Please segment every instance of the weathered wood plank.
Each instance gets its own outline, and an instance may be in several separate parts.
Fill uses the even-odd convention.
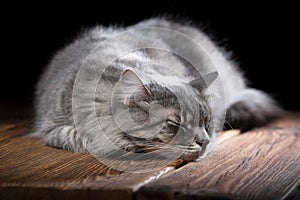
[[[300,171],[300,115],[291,115],[267,127],[259,129],[240,135],[238,131],[231,131],[223,133],[215,151],[198,163],[190,163],[176,170],[173,169],[184,163],[180,160],[172,165],[153,172],[132,174],[113,170],[106,167],[92,156],[87,154],[73,153],[46,146],[40,139],[24,137],[24,133],[28,132],[30,121],[20,118],[16,121],[13,117],[0,122],[0,199],[130,199],[134,198],[141,199],[153,198],[176,199],[184,199],[188,198],[199,199],[258,199],[275,198],[299,199]]]
[[[0,199],[97,199],[132,199],[133,193],[141,186],[154,180],[163,174],[175,169],[175,166],[180,165],[182,160],[154,172],[142,173],[126,173],[117,171],[106,167],[91,155],[79,153],[74,153],[46,146],[40,139],[25,137],[23,134],[29,131],[28,121],[16,123],[2,124],[0,130]]]
[[[253,130],[243,134],[233,136],[232,138],[222,141],[210,155],[198,162],[190,163],[154,182],[141,188],[137,193],[137,199],[167,198],[168,199],[183,199],[190,198],[207,199],[211,198],[216,199],[230,198],[237,199],[282,199],[287,198],[300,199],[299,193],[300,187],[300,115],[290,115],[290,116],[280,120],[278,122],[263,128]]]

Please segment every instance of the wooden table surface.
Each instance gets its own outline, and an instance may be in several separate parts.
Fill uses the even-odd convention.
[[[25,136],[30,130],[31,121],[24,116],[20,118],[3,119],[0,124],[0,199],[116,199],[255,199],[300,199],[300,114],[289,114],[270,125],[241,134],[236,129],[220,134],[218,144],[214,151],[199,162],[186,163],[180,160],[152,172],[138,173],[119,172],[105,166],[91,155],[80,153],[72,153],[67,151],[46,146],[42,140]],[[2,109],[0,116],[6,116]]]

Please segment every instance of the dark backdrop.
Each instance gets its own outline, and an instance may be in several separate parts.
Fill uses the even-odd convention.
[[[235,53],[234,57],[240,64],[253,87],[260,88],[275,96],[286,109],[300,110],[298,91],[300,78],[297,71],[299,56],[299,33],[297,29],[299,25],[299,16],[296,5],[284,4],[274,4],[262,5],[258,3],[247,4],[243,3],[238,4],[220,3],[213,1],[206,3],[200,1],[198,5],[186,1],[176,2],[172,1],[156,2],[151,1],[147,2],[141,1],[137,3],[118,3],[114,1],[108,2],[104,6],[100,1],[96,4],[80,2],[76,4],[62,6],[61,4],[23,5],[16,3],[6,8],[7,14],[3,14],[1,32],[5,34],[2,38],[2,59],[0,86],[1,94],[0,101],[25,101],[30,103],[33,98],[34,86],[44,66],[48,63],[55,51],[71,41],[74,36],[83,28],[99,24],[120,24],[127,25],[135,23],[143,19],[165,13],[185,17],[206,26],[208,31]]]

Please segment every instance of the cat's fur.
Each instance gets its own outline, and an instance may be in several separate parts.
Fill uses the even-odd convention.
[[[84,131],[78,131],[75,126],[72,98],[76,76],[80,67],[93,77],[110,65],[109,60],[131,46],[139,44],[152,47],[154,43],[171,51],[185,45],[171,35],[160,36],[154,32],[141,34],[137,32],[127,36],[123,43],[113,41],[97,49],[98,44],[118,33],[135,28],[156,27],[173,30],[184,34],[203,47],[210,58],[214,66],[205,59],[206,55],[199,54],[195,51],[189,53],[200,60],[200,74],[184,59],[166,51],[147,48],[134,51],[118,59],[110,68],[106,69],[102,76],[102,82],[98,84],[95,98],[86,98],[87,103],[95,102],[97,116],[102,123],[101,127],[106,134],[110,141],[126,151],[139,152],[146,152],[165,148],[165,144],[170,143],[175,148],[183,153],[182,158],[188,160],[195,160],[209,150],[215,134],[224,123],[222,116],[226,116],[225,124],[232,128],[239,128],[243,131],[265,124],[278,115],[282,111],[269,96],[261,91],[247,87],[245,79],[234,62],[230,61],[229,54],[215,45],[209,37],[200,30],[190,25],[184,25],[159,18],[154,18],[126,28],[106,27],[99,26],[84,33],[76,40],[65,48],[57,53],[43,74],[37,87],[35,105],[36,109],[35,134],[41,136],[48,145],[73,151],[90,152],[98,137],[93,128],[97,125],[87,120],[93,111],[81,106],[82,111],[79,123],[86,124]],[[111,109],[112,92],[118,80],[120,89],[116,95],[116,101],[129,109],[131,118],[119,116],[119,122],[125,126],[132,120],[137,124],[151,123],[149,127],[156,128],[149,120],[151,105],[159,105],[153,112],[157,119],[163,115],[159,128],[160,133],[149,137],[144,129],[140,129],[132,134],[121,131],[112,117],[113,113]],[[171,143],[173,137],[179,129],[184,129],[184,132],[191,142]],[[102,144],[100,140],[97,148],[100,154],[106,154],[112,151],[108,144]],[[82,95],[88,94],[90,90],[87,85],[81,84]],[[193,119],[197,115],[200,123],[192,124]],[[182,105],[179,104],[178,99],[183,100]],[[94,83],[99,80],[89,80]],[[97,134],[104,134],[98,130]],[[213,88],[209,94],[209,88]],[[226,108],[226,114],[222,108]],[[199,113],[193,113],[198,109]]]

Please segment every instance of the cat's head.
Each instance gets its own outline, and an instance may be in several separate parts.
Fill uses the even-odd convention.
[[[123,139],[128,140],[126,145],[121,147],[127,151],[142,152],[148,152],[166,148],[171,149],[182,154],[182,158],[188,161],[195,160],[205,153],[207,145],[210,143],[211,137],[214,132],[211,122],[211,111],[209,102],[205,92],[208,87],[217,77],[217,73],[212,73],[198,78],[189,82],[183,82],[179,84],[163,84],[156,81],[144,81],[134,71],[126,69],[122,74],[120,80],[121,94],[122,104],[128,108],[128,115],[122,119],[122,123],[127,127],[127,131],[124,132]]]

